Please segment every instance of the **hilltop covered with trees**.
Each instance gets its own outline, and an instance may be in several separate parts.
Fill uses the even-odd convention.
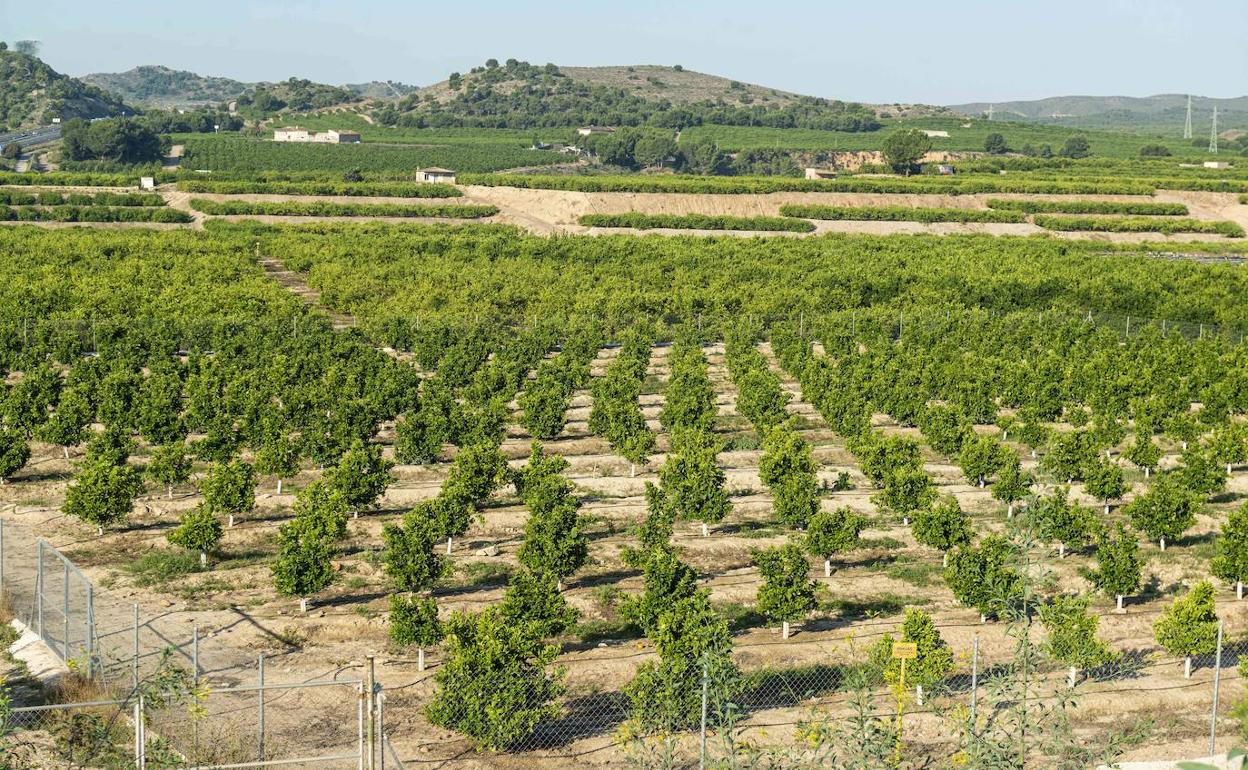
[[[37,57],[33,46],[22,50],[10,50],[7,43],[0,42],[0,130],[13,130],[52,123],[53,118],[69,119],[106,117],[134,111],[119,99],[102,89],[56,71]]]
[[[586,70],[577,70],[579,77],[570,75],[552,63],[541,66],[510,59],[503,65],[492,59],[466,74],[452,73],[445,83],[408,95],[394,104],[375,110],[374,117],[384,124],[414,127],[462,127],[527,128],[596,124],[619,126],[651,126],[672,128],[708,124],[871,132],[879,127],[873,110],[861,104],[794,95],[686,71],[681,68],[623,68],[621,78],[585,79]],[[687,80],[696,75],[702,86],[690,85],[677,91],[663,78]]]

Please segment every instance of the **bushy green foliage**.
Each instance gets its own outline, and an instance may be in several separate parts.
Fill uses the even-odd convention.
[[[537,724],[558,714],[559,707],[554,701],[563,691],[562,670],[548,671],[558,653],[558,647],[543,643],[527,625],[507,623],[495,608],[474,614],[456,612],[444,623],[445,651],[443,662],[435,674],[437,690],[425,709],[426,716],[433,724],[463,734],[481,749],[497,751],[513,746],[529,736]]]
[[[435,552],[434,545],[442,536],[438,522],[422,515],[422,510],[418,509],[404,515],[401,525],[388,523],[382,528],[383,554],[383,569],[401,591],[411,593],[429,590],[447,571],[447,566],[440,555]]]
[[[298,516],[278,529],[278,557],[272,567],[275,587],[280,594],[303,599],[324,589],[333,582],[335,575],[332,560],[334,552],[332,542],[311,518]]]
[[[1090,575],[1091,581],[1108,596],[1123,596],[1132,594],[1140,588],[1142,565],[1136,533],[1119,521],[1114,528],[1112,536],[1107,533],[1100,538],[1097,545],[1097,567]]]
[[[958,546],[969,544],[972,538],[972,534],[969,519],[954,496],[946,495],[933,505],[919,509],[915,513],[912,529],[915,539],[921,544],[946,552]]]
[[[964,441],[958,456],[958,464],[969,481],[983,486],[989,478],[997,474],[1013,460],[1017,461],[1016,457],[994,437],[974,435]]]
[[[489,217],[498,213],[498,208],[490,205],[448,204],[380,204],[284,201],[271,202],[241,201],[217,201],[206,199],[191,199],[190,204],[192,209],[213,216],[248,216],[341,217],[441,218],[470,219]]]
[[[1084,217],[1038,214],[1032,219],[1036,225],[1049,230],[1064,231],[1114,232],[1129,233],[1152,232],[1167,234],[1186,233],[1216,234],[1232,238],[1243,238],[1245,233],[1241,226],[1231,221],[1212,221],[1179,217],[1162,218],[1140,217]]]
[[[871,648],[870,659],[873,668],[881,671],[886,681],[892,683],[900,681],[901,661],[892,657],[892,648],[895,641],[917,644],[917,658],[906,662],[906,683],[930,688],[939,683],[953,670],[954,662],[952,651],[940,635],[929,614],[918,608],[906,608],[900,630],[900,638],[895,640],[891,634],[886,634]]]
[[[200,505],[185,512],[181,517],[179,526],[170,532],[167,537],[170,543],[203,554],[215,551],[221,539],[223,531],[221,524],[212,511],[204,505]]]
[[[554,574],[547,572],[540,573],[527,570],[522,570],[513,575],[498,607],[500,618],[508,623],[528,627],[535,637],[544,638],[561,634],[574,625],[579,616],[579,611],[569,604],[557,586]]]
[[[189,481],[192,465],[185,443],[179,441],[154,448],[144,474],[151,481],[166,487],[168,496],[172,497],[173,486]]]
[[[580,217],[577,222],[586,227],[625,228],[643,230],[670,229],[812,232],[816,229],[814,224],[786,213],[783,217],[760,216],[744,217],[696,214],[676,215],[629,212],[616,214],[587,214]]]
[[[228,462],[215,464],[210,466],[201,485],[201,493],[209,510],[220,513],[235,514],[247,513],[253,510],[255,503],[256,476],[252,465],[241,460],[235,460]]]
[[[1035,499],[1028,507],[1027,514],[1034,524],[1036,533],[1040,539],[1061,544],[1065,548],[1076,550],[1100,539],[1103,532],[1103,526],[1093,510],[1069,499],[1069,488],[1057,487],[1049,494]]]
[[[302,489],[296,497],[294,505],[294,515],[304,526],[329,542],[340,540],[346,535],[348,504],[341,491],[330,485],[323,479],[317,479]]]
[[[847,507],[843,506],[831,511],[817,511],[809,520],[805,537],[805,549],[813,555],[828,559],[837,554],[852,550],[858,545],[859,535],[868,523],[866,518]]]
[[[1201,501],[1172,474],[1159,478],[1143,493],[1126,506],[1124,510],[1135,527],[1153,539],[1175,541],[1195,523],[1195,515]]]
[[[758,609],[772,619],[789,622],[801,620],[814,608],[814,584],[808,577],[809,565],[800,546],[791,543],[785,546],[756,551],[752,554],[752,561],[758,569],[763,581],[758,590]]]
[[[943,222],[954,222],[1021,223],[1027,219],[1021,212],[982,209],[897,206],[838,206],[807,204],[785,204],[779,210],[784,217],[823,220],[880,221],[907,221],[928,223]]]
[[[389,604],[389,635],[394,644],[400,647],[417,646],[423,648],[436,644],[442,639],[443,629],[438,617],[437,603],[430,597],[399,593],[390,595]]]
[[[102,461],[86,461],[67,490],[62,510],[67,514],[74,516],[101,529],[123,522],[132,510],[135,498],[143,489],[140,471],[126,464],[114,464]]]
[[[1014,565],[1016,555],[1014,547],[1001,535],[990,535],[981,539],[977,545],[963,545],[950,553],[944,577],[956,599],[966,606],[973,607],[986,617],[992,618],[1001,617],[1022,595],[1022,577]]]
[[[536,574],[549,576],[554,580],[560,580],[572,574],[584,564],[588,556],[588,541],[584,531],[587,521],[579,511],[579,502],[573,494],[573,485],[560,474],[567,468],[567,461],[561,457],[543,457],[539,443],[533,442],[529,465],[517,476],[517,487],[525,503],[530,509],[530,515],[525,525],[524,540],[517,555],[520,562]]]
[[[697,429],[679,429],[672,437],[672,448],[659,472],[660,482],[666,502],[676,517],[712,524],[719,522],[732,510],[725,487],[725,473],[717,464],[716,457],[720,449],[718,439]]]
[[[1032,214],[1043,213],[1076,214],[1117,214],[1147,216],[1185,216],[1189,213],[1186,205],[1178,203],[1084,200],[1036,200],[1014,199],[989,199],[985,204],[991,209],[1023,212]]]
[[[393,478],[391,471],[394,463],[383,458],[381,446],[357,439],[341,457],[337,465],[326,470],[324,478],[327,483],[341,494],[349,509],[356,512],[375,505]]]
[[[1216,650],[1218,620],[1214,599],[1214,588],[1209,581],[1201,581],[1165,609],[1154,625],[1156,641],[1173,655],[1190,656],[1210,654]]]
[[[1215,555],[1210,564],[1212,574],[1221,579],[1236,583],[1248,582],[1248,502],[1229,514],[1215,542]]]
[[[778,520],[791,527],[803,528],[819,507],[816,468],[809,444],[794,430],[781,426],[771,431],[764,440],[764,452],[759,461],[759,476],[761,481],[768,486],[772,494],[774,511]]]
[[[885,479],[883,489],[871,498],[879,505],[903,516],[913,516],[917,518],[922,511],[928,511],[936,500],[938,493],[930,477],[920,468],[905,467],[892,473]]]
[[[11,477],[26,464],[30,457],[30,449],[26,438],[16,431],[8,430],[0,430],[0,484]]]
[[[1076,596],[1058,596],[1039,607],[1039,615],[1047,634],[1044,649],[1047,655],[1057,661],[1073,667],[1087,668],[1103,664],[1115,658],[1106,643],[1097,637],[1099,618],[1088,613],[1088,599]]]

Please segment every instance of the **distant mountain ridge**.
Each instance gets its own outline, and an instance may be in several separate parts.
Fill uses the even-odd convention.
[[[1146,97],[1076,95],[1051,97],[1041,99],[995,102],[976,102],[948,106],[951,110],[970,116],[977,116],[986,113],[991,103],[995,118],[1094,128],[1181,132],[1185,121],[1188,96],[1184,94],[1160,94]],[[1218,110],[1220,129],[1248,128],[1248,96],[1221,98],[1192,96],[1193,134],[1207,137],[1214,105]]]
[[[82,81],[107,90],[136,105],[168,109],[215,105],[233,100],[259,89],[272,90],[282,87],[284,83],[258,82],[246,82],[223,77],[208,76],[158,65],[142,65],[120,73],[96,73],[83,76]],[[359,84],[348,84],[337,87],[357,97],[375,99],[397,99],[415,90],[415,86],[394,82],[373,81]]]

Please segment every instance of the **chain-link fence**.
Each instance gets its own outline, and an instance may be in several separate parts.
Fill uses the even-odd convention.
[[[138,607],[96,590],[82,572],[58,550],[20,525],[0,519],[0,592],[17,620],[39,636],[46,647],[70,672],[43,696],[75,702],[21,705],[0,714],[0,753],[11,753],[31,767],[48,768],[80,766],[117,767],[364,767],[366,734],[380,736],[376,713],[360,679],[289,682],[266,675],[263,655],[251,660],[226,650],[201,651],[198,628],[168,616],[145,617]]]
[[[1100,664],[1072,669],[1041,657],[1039,627],[1025,667],[1014,637],[1000,624],[937,625],[934,630],[950,641],[935,654],[923,647],[902,680],[900,663],[878,644],[885,633],[896,632],[895,622],[879,621],[839,639],[802,639],[736,645],[727,666],[695,660],[664,661],[631,645],[565,655],[545,673],[559,682],[560,694],[548,700],[540,687],[519,687],[512,671],[501,671],[453,691],[433,673],[386,693],[387,708],[402,715],[389,721],[400,760],[409,767],[453,766],[458,758],[478,751],[482,767],[574,768],[591,756],[596,764],[654,767],[751,766],[724,764],[724,752],[744,750],[785,758],[782,767],[837,766],[848,731],[861,730],[892,746],[900,738],[911,757],[948,758],[972,741],[1002,739],[996,719],[1022,701],[1036,707],[1030,718],[1052,734],[1059,710],[1073,741],[1095,767],[1108,731],[1143,724],[1159,710],[1181,717],[1182,725],[1163,720],[1142,737],[1192,757],[1228,748],[1238,729],[1225,700],[1227,680],[1238,680],[1235,666],[1248,645],[1219,641],[1215,649],[1186,661],[1152,648],[1121,650]]]

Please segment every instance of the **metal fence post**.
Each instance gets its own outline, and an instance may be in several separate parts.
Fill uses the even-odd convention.
[[[69,601],[69,583],[70,579],[69,566],[69,562],[62,557],[63,571],[63,648],[64,652],[63,659],[67,664],[70,659],[70,654],[69,650],[70,642],[69,630],[70,624]]]
[[[2,519],[0,519],[0,593],[4,590],[4,523]]]
[[[138,689],[139,679],[138,669],[140,642],[139,619],[139,611],[138,604],[134,603],[132,606],[133,648],[132,653],[132,680],[134,688]]]
[[[142,748],[142,701],[141,697],[135,701],[133,709],[134,735],[134,752],[136,767],[141,767],[143,761],[142,757],[143,753]]]
[[[970,715],[973,724],[976,717],[977,707],[978,662],[979,655],[978,634],[973,635],[972,660],[971,693]]]
[[[701,683],[702,687],[701,700],[701,719],[700,738],[699,761],[699,770],[705,770],[706,760],[707,723],[708,701],[708,685],[709,675],[707,662],[704,657],[703,661]]]
[[[199,698],[199,691],[200,669],[199,662],[199,636],[198,625],[193,625],[192,651],[193,673],[193,686],[196,692],[194,697]],[[192,718],[192,743],[194,755],[194,766],[199,767],[198,728],[199,718]]]
[[[378,728],[377,732],[378,736],[377,740],[379,759],[379,770],[385,770],[386,756],[386,736],[384,718],[384,691],[379,683],[376,690],[376,708]]]
[[[365,719],[364,715],[365,709],[365,685],[361,682],[358,686],[357,713],[357,738],[358,770],[364,770],[364,761],[365,753],[364,749],[365,731]]]
[[[86,593],[85,636],[88,678],[93,681],[95,671],[94,618],[93,585],[88,581],[86,588]]]
[[[37,540],[37,563],[36,586],[37,632],[41,639],[44,637],[43,616],[43,539]]]
[[[369,654],[366,658],[366,667],[367,707],[368,711],[367,718],[367,766],[369,770],[376,770],[376,764],[375,749],[377,732],[376,727],[375,704],[376,694],[375,657]]]
[[[1214,676],[1213,681],[1213,694],[1210,725],[1209,752],[1212,757],[1216,752],[1216,735],[1220,680],[1220,674],[1222,658],[1223,634],[1223,623],[1219,622],[1218,626]]]
[[[265,658],[262,652],[258,659],[258,759],[261,763],[265,761],[265,717],[264,690]]]

